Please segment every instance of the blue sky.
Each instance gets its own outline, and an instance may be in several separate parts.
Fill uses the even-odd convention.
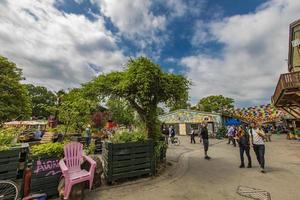
[[[22,68],[27,82],[45,86],[52,90],[64,89],[77,87],[82,83],[90,80],[96,75],[122,69],[129,57],[136,57],[142,55],[148,56],[163,67],[168,72],[183,74],[193,82],[190,92],[190,102],[195,103],[201,98],[209,95],[220,94],[234,98],[238,107],[250,106],[269,103],[280,73],[288,71],[286,64],[288,40],[288,27],[291,22],[300,18],[300,1],[296,0],[180,0],[51,0],[44,1],[38,0],[1,0],[0,6],[0,54],[7,57],[16,63]]]

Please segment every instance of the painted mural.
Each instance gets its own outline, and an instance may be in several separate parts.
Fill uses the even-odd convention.
[[[217,124],[221,124],[222,123],[222,119],[220,115],[211,113],[199,112],[198,111],[186,110],[181,109],[164,115],[159,116],[159,120],[162,122],[171,124],[182,123],[194,123],[213,122]]]

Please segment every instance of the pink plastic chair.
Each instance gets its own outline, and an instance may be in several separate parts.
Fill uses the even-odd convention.
[[[65,158],[60,160],[59,165],[61,169],[63,175],[65,179],[64,198],[64,199],[68,199],[69,196],[73,185],[77,184],[82,182],[89,181],[89,186],[90,190],[91,190],[93,182],[95,167],[96,167],[96,162],[88,156],[83,155],[83,145],[80,143],[76,142],[72,142],[64,146],[64,152]],[[87,170],[81,169],[81,164],[83,156],[90,164],[90,168],[88,172]]]

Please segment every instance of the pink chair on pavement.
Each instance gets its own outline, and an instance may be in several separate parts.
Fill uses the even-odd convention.
[[[80,143],[76,142],[72,142],[64,146],[64,152],[65,158],[60,160],[59,165],[61,169],[63,177],[65,178],[64,199],[68,199],[69,196],[73,185],[77,184],[82,182],[89,181],[89,186],[90,190],[91,190],[93,182],[95,167],[96,167],[96,162],[88,156],[83,155],[83,145]],[[90,163],[90,167],[89,171],[87,171],[81,168],[82,159],[83,157]]]

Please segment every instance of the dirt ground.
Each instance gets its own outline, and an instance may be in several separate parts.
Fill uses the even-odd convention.
[[[252,191],[243,191],[259,199],[268,199],[267,194],[269,193],[272,200],[300,200],[300,141],[288,141],[282,136],[273,135],[273,142],[266,143],[266,174],[262,174],[259,170],[258,164],[252,149],[251,152],[253,168],[249,169],[239,169],[239,154],[238,147],[226,144],[227,140],[210,140],[209,155],[213,158],[208,161],[203,158],[203,148],[198,139],[196,144],[189,144],[189,137],[180,137],[181,142],[181,146],[170,146],[167,155],[168,162],[173,165],[168,166],[164,173],[157,177],[153,178],[148,178],[133,182],[127,182],[119,185],[102,187],[91,192],[86,191],[85,199],[92,200],[135,200],[139,199],[146,200],[192,200],[196,199],[211,200],[238,200],[251,199],[239,195],[237,192],[239,186],[248,188]]]

